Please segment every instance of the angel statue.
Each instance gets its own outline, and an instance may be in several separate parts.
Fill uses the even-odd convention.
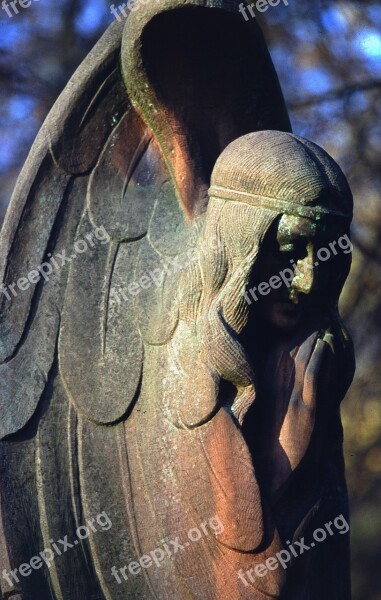
[[[348,513],[339,407],[354,374],[352,344],[338,314],[338,299],[350,267],[352,195],[341,169],[322,148],[292,133],[274,68],[255,20],[244,21],[232,0],[158,0],[136,3],[123,22],[115,21],[70,81],[42,127],[15,188],[1,237],[0,387],[0,597],[5,600],[349,600]]]

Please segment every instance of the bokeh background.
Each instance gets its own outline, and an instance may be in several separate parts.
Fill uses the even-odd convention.
[[[355,342],[357,361],[356,378],[343,405],[347,472],[352,511],[353,600],[381,600],[381,381],[380,368],[381,346],[381,33],[381,1],[290,0],[287,8],[282,0],[280,6],[269,8],[260,19],[283,89],[295,133],[307,137],[323,146],[339,163],[348,177],[355,196],[355,216],[352,233],[355,248],[352,272],[342,298],[342,310]],[[108,0],[33,0],[31,7],[10,18],[0,9],[0,224],[4,216],[15,181],[41,123],[70,76],[113,19]]]

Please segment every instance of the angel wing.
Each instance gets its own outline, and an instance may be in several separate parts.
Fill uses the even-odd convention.
[[[16,591],[26,598],[142,598],[220,598],[222,593],[236,599],[276,597],[282,577],[270,575],[247,589],[237,578],[237,569],[252,567],[252,552],[265,559],[280,547],[276,532],[262,506],[250,455],[239,429],[224,410],[203,400],[194,409],[202,426],[178,427],[176,406],[185,405],[181,398],[183,380],[176,366],[174,335],[187,335],[192,349],[192,330],[179,321],[179,281],[203,222],[211,170],[222,149],[236,137],[258,129],[289,129],[289,122],[271,60],[256,23],[243,21],[230,0],[162,0],[138,7],[124,22],[112,25],[75,74],[45,122],[18,181],[2,233],[1,250],[2,295],[0,333],[1,524],[4,531],[0,545],[1,564],[10,571],[48,548],[55,555],[26,576],[0,580],[2,596]],[[132,561],[153,553],[196,527],[206,535],[196,543],[187,538],[187,551],[169,552],[159,564],[133,572]],[[211,531],[211,519],[221,514],[224,532]],[[113,524],[102,526],[101,514]],[[87,536],[77,533],[86,526]]]

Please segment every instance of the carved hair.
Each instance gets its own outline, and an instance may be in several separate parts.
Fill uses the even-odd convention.
[[[254,373],[244,349],[237,339],[248,321],[249,307],[244,296],[264,237],[277,215],[277,213],[242,204],[220,200],[212,200],[208,209],[208,217],[201,237],[204,244],[213,237],[217,240],[210,253],[202,254],[200,264],[203,283],[203,293],[199,304],[198,323],[202,354],[212,370],[220,377],[230,382],[237,387],[239,394],[232,410],[240,420],[246,410],[252,403],[255,397]]]
[[[319,147],[291,134],[279,132],[258,132],[243,137],[229,145],[218,160],[212,176],[211,196],[203,229],[198,240],[199,248],[212,248],[207,252],[200,252],[199,267],[191,270],[188,290],[202,289],[201,295],[197,296],[191,311],[195,319],[201,354],[200,358],[208,367],[212,378],[217,382],[221,377],[235,385],[239,393],[232,408],[240,423],[255,398],[254,373],[245,350],[239,342],[238,337],[248,321],[249,308],[244,297],[252,272],[255,267],[260,247],[268,230],[276,218],[283,214],[305,214],[305,210],[313,211],[308,216],[327,214],[350,216],[352,208],[352,196],[345,178],[335,161]],[[218,189],[222,198],[215,195]]]

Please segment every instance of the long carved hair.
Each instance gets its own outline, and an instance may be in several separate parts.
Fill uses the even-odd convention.
[[[350,217],[352,198],[347,181],[335,161],[318,146],[291,134],[273,131],[266,131],[247,135],[229,145],[218,160],[213,173],[209,204],[203,228],[198,238],[199,260],[192,265],[187,275],[187,289],[192,290],[183,306],[182,314],[189,320],[194,320],[199,346],[199,360],[206,365],[210,376],[216,384],[222,379],[234,384],[238,393],[231,409],[241,423],[247,411],[255,399],[255,372],[246,352],[238,338],[248,321],[250,308],[244,296],[257,261],[259,251],[265,236],[275,219],[283,214],[307,215],[332,214]],[[341,323],[337,308],[338,298],[347,275],[346,271],[338,280],[330,302],[341,344],[347,344],[348,337]]]

